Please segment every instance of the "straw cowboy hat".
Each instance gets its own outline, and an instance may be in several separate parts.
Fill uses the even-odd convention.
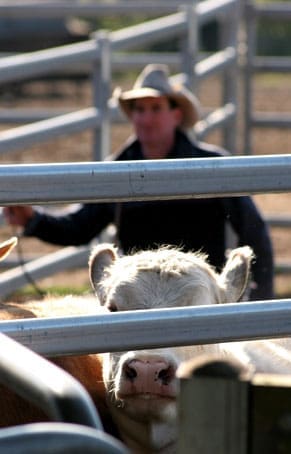
[[[121,89],[117,89],[114,95],[117,99],[121,108],[129,119],[131,116],[131,112],[132,100],[148,97],[156,97],[165,96],[175,101],[182,112],[183,116],[181,124],[181,127],[186,129],[191,127],[199,120],[199,103],[196,97],[188,90],[183,86],[171,83],[169,79],[169,71],[167,65],[157,64],[151,64],[146,66],[137,79],[132,89],[131,90],[122,92]]]

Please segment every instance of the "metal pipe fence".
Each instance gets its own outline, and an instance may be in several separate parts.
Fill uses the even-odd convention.
[[[16,128],[0,133],[0,148],[7,151],[19,149],[59,135],[76,132],[86,129],[93,129],[95,133],[95,148],[92,153],[93,159],[101,159],[110,152],[109,127],[112,122],[121,122],[125,120],[110,101],[111,74],[115,65],[120,69],[127,70],[129,64],[138,68],[152,62],[152,53],[143,54],[143,58],[130,52],[140,46],[144,46],[174,37],[182,41],[181,53],[161,54],[162,61],[183,71],[174,79],[193,88],[200,81],[213,74],[223,74],[228,71],[232,74],[236,67],[236,52],[237,46],[236,35],[232,32],[238,21],[238,0],[207,0],[193,6],[186,2],[184,6],[174,1],[167,6],[158,1],[154,10],[156,14],[167,8],[182,10],[174,13],[117,31],[96,34],[88,41],[15,56],[3,57],[0,62],[0,83],[15,82],[55,72],[74,65],[89,65],[89,69],[94,85],[93,114],[87,122],[84,111],[72,113],[72,128],[70,128],[70,117],[65,115],[50,119],[55,125],[38,122],[28,125],[26,129]],[[235,96],[235,77],[230,77],[220,111],[219,121],[207,120],[197,126],[196,132],[199,137],[203,137],[214,128],[223,128],[226,135],[225,139],[231,150],[235,150],[235,140],[234,127],[237,111]],[[200,51],[198,42],[193,41],[193,26],[199,27],[217,17],[223,18],[231,31],[223,43],[225,50],[220,49],[217,54],[205,57],[199,63],[194,60]],[[0,11],[3,17],[12,12],[6,4]],[[63,3],[60,7],[60,16],[69,10]],[[14,5],[16,16],[29,5],[24,5],[19,9]],[[34,14],[44,14],[45,10],[40,7],[35,10]],[[96,9],[94,14],[98,15],[99,7],[104,10],[104,5],[95,5]],[[125,2],[119,6],[128,10],[129,3]],[[149,7],[146,3],[142,6],[138,5],[136,10]],[[231,109],[222,109],[224,105],[231,105]],[[47,136],[42,130],[47,127],[49,128]],[[80,123],[76,119],[80,115]],[[79,3],[75,8],[81,8]],[[90,12],[93,5],[89,5]],[[18,111],[15,118],[19,118]],[[9,118],[14,119],[10,113]],[[59,9],[54,4],[55,10]],[[48,4],[47,9],[52,7]],[[71,13],[75,12],[73,7]]]
[[[175,199],[197,197],[218,197],[224,195],[232,196],[245,194],[276,193],[291,191],[291,155],[276,155],[272,156],[252,156],[194,159],[112,162],[103,162],[23,165],[0,165],[0,205],[30,204],[39,203],[45,204],[73,202],[103,202],[164,199]],[[67,248],[61,251],[25,264],[25,268],[31,277],[37,279],[58,271],[61,267],[68,268],[87,263],[87,248]],[[27,283],[22,268],[13,269],[0,274],[0,295],[4,296]]]
[[[270,73],[270,72],[287,73],[291,73],[291,66],[290,57],[278,57],[274,56],[266,57],[257,56],[257,30],[258,24],[261,19],[267,19],[273,21],[278,20],[286,22],[291,20],[291,6],[289,2],[258,3],[256,0],[248,0],[244,6],[244,16],[246,48],[246,53],[243,70],[243,84],[244,110],[244,154],[253,154],[252,133],[254,128],[280,128],[278,129],[290,128],[291,124],[291,114],[286,112],[285,113],[275,112],[263,112],[255,111],[254,106],[254,96],[253,83],[255,74]]]
[[[177,346],[207,344],[236,341],[286,337],[291,337],[291,300],[275,300],[246,303],[239,303],[220,305],[203,306],[148,310],[130,311],[115,313],[78,316],[0,321],[0,331],[10,337],[41,355],[49,356],[75,354],[97,353]]]
[[[108,202],[165,199],[175,199],[197,197],[216,197],[228,195],[235,195],[269,193],[281,193],[291,190],[291,155],[273,155],[275,156],[236,157],[148,160],[141,161],[74,163],[44,164],[4,165],[0,166],[0,205],[19,204],[84,202]]]

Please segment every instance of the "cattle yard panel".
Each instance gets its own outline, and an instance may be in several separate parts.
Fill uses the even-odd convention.
[[[245,18],[244,22],[245,28],[246,52],[246,56],[243,69],[243,77],[244,117],[244,123],[245,127],[244,136],[244,154],[252,154],[252,128],[290,128],[291,124],[291,113],[261,112],[254,112],[253,105],[253,76],[257,73],[291,73],[291,62],[290,57],[260,57],[256,55],[257,49],[257,25],[260,19],[278,20],[291,22],[291,7],[290,2],[277,2],[259,3],[255,0],[247,0],[244,9]]]
[[[229,150],[235,150],[235,123],[237,110],[236,103],[235,73],[237,66],[237,43],[235,30],[238,23],[238,0],[207,0],[190,7],[186,2],[184,6],[173,2],[166,6],[181,11],[114,32],[95,34],[93,39],[83,42],[35,52],[2,58],[0,62],[0,82],[5,83],[24,80],[28,78],[49,74],[73,64],[81,65],[85,63],[92,66],[92,79],[95,83],[94,93],[102,96],[94,96],[95,111],[76,113],[81,116],[78,130],[96,129],[96,148],[93,152],[93,159],[99,159],[108,154],[109,150],[101,147],[109,146],[108,123],[125,121],[111,101],[108,106],[111,77],[110,65],[114,70],[115,60],[118,69],[139,68],[147,63],[152,63],[154,58],[182,70],[174,79],[189,86],[197,86],[198,82],[214,74],[221,75],[228,80],[221,106],[216,114],[212,112],[196,125],[195,132],[201,138],[215,128],[222,128]],[[51,127],[48,135],[43,133],[43,124],[30,125],[31,131],[12,129],[8,138],[5,131],[0,134],[0,150],[3,141],[2,152],[23,148],[22,133],[25,138],[27,146],[47,140],[49,136],[62,135],[73,131],[68,129],[70,121],[60,116],[55,118],[55,124]],[[193,32],[193,24],[200,26],[216,18],[223,28],[230,31],[223,34],[223,49],[212,55],[193,61],[193,57],[198,55],[198,43]],[[181,53],[154,55],[150,53],[141,55],[121,52],[134,50],[140,44],[145,45],[174,37],[182,41]],[[12,10],[0,7],[0,17],[5,17],[5,14],[12,14]],[[160,11],[161,2],[157,2],[154,10],[157,15]],[[99,5],[96,5],[95,14],[98,15]],[[41,15],[41,7],[35,10]],[[107,131],[106,141],[103,130]],[[1,122],[6,120],[2,114]],[[41,117],[45,121],[45,112]],[[74,122],[74,127],[78,126],[78,122]],[[18,119],[20,112],[15,112]],[[9,120],[14,119],[10,113]],[[17,5],[14,12],[17,16]],[[66,11],[61,8],[62,15]],[[37,134],[39,125],[41,132]],[[86,123],[87,115],[90,117]],[[93,126],[91,120],[96,122]]]

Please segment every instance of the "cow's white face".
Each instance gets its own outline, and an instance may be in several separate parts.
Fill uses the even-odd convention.
[[[111,311],[139,310],[217,304],[237,301],[245,289],[252,255],[251,250],[247,247],[234,250],[231,255],[222,273],[218,275],[207,263],[203,255],[182,252],[175,249],[164,248],[154,251],[144,251],[128,256],[118,257],[114,248],[110,245],[100,245],[94,250],[90,260],[90,276],[92,284],[102,304]],[[147,426],[147,431],[153,432],[153,426],[165,423],[174,424],[176,413],[176,399],[178,391],[178,382],[175,375],[178,366],[184,361],[198,354],[208,352],[216,352],[219,347],[215,345],[179,347],[106,354],[104,362],[104,379],[117,421],[124,425],[125,417],[131,421],[125,429],[134,431],[132,424],[138,422]],[[161,439],[156,436],[157,440],[152,442],[156,449],[160,449]],[[151,432],[149,435],[154,441],[155,437]]]

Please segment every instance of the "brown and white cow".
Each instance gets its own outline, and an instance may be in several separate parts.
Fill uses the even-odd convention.
[[[110,411],[122,439],[133,453],[175,453],[177,436],[176,407],[176,398],[179,391],[175,372],[181,363],[203,353],[213,353],[237,358],[242,362],[267,372],[273,369],[281,373],[291,372],[291,362],[286,351],[280,352],[281,346],[270,341],[259,341],[251,343],[237,343],[234,349],[225,345],[206,345],[168,348],[103,354],[102,358],[103,366],[103,373],[101,377],[101,356],[95,355],[71,358],[59,358],[57,363],[83,383],[99,409],[104,407],[106,415],[107,410],[104,401],[105,389]],[[104,310],[113,312],[119,311],[164,308],[231,303],[240,300],[248,283],[252,252],[249,247],[236,248],[231,252],[224,268],[219,275],[208,264],[205,255],[194,253],[185,253],[177,249],[163,248],[153,251],[143,251],[127,256],[120,257],[117,250],[110,244],[98,245],[93,251],[89,263],[89,272],[92,285]],[[2,304],[0,312],[0,318],[17,318],[25,316],[48,316],[96,313],[100,311],[99,301],[89,298],[68,298],[21,304]],[[3,393],[0,392],[0,407],[3,408]],[[27,408],[22,406],[23,417],[27,417]]]

